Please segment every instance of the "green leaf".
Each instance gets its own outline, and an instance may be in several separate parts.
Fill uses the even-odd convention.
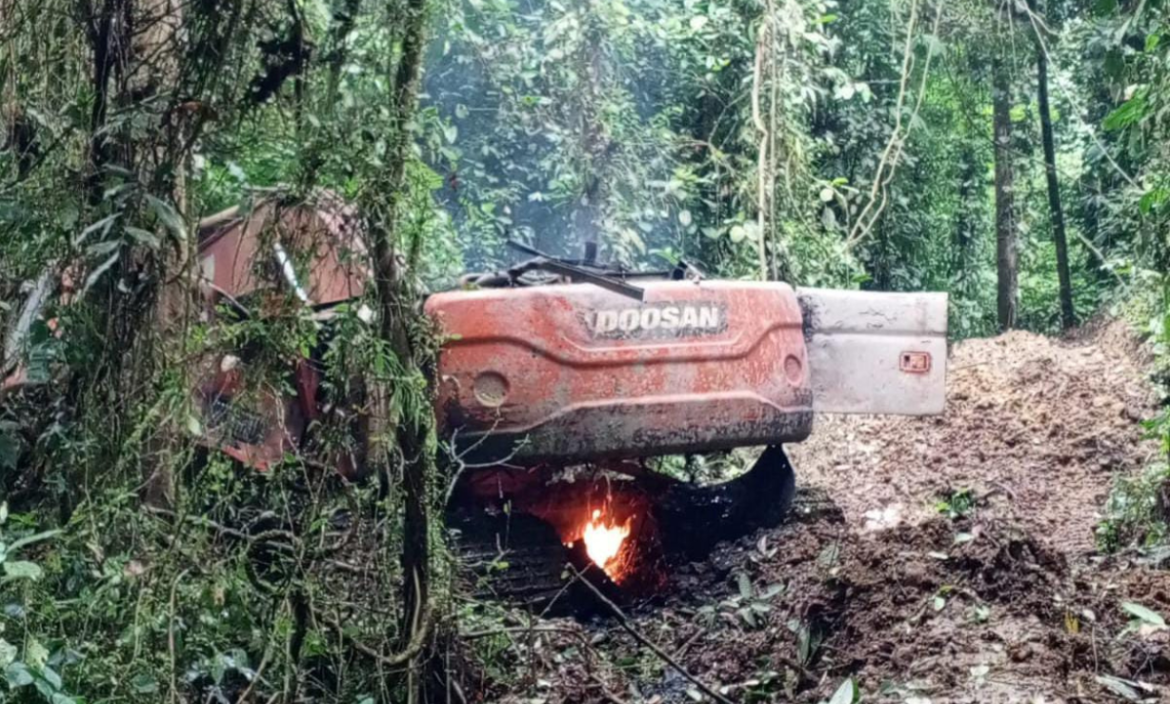
[[[115,221],[119,216],[119,214],[113,214],[95,222],[83,229],[74,242],[75,246],[80,247],[83,243],[85,239],[95,232],[101,232],[102,238],[107,234]]]
[[[100,279],[103,274],[107,271],[117,262],[120,257],[120,252],[114,252],[111,256],[92,271],[87,277],[82,291],[82,295],[89,291]]]
[[[44,668],[49,656],[48,650],[36,639],[32,639],[26,647],[25,660],[29,665],[40,670]],[[51,682],[53,678],[58,682],[57,687],[59,687],[60,680],[54,671],[51,678],[47,677]]]
[[[772,584],[767,586],[764,590],[759,593],[758,597],[762,599],[770,599],[784,592],[784,585],[780,584]]]
[[[158,690],[158,682],[153,676],[147,673],[139,673],[130,679],[130,684],[134,691],[141,694],[153,693]]]
[[[8,548],[10,554],[25,546],[46,540],[52,538],[61,533],[60,529],[54,529],[24,537],[12,542]]]
[[[737,574],[737,585],[741,597],[748,598],[752,595],[752,588],[751,583],[746,574],[741,572]]]
[[[158,249],[160,243],[158,237],[153,233],[144,229],[131,226],[124,227],[124,232],[137,242],[152,249]]]
[[[740,616],[749,627],[754,628],[758,627],[759,624],[753,611],[750,608],[745,607],[738,609],[736,613]]]
[[[0,637],[0,667],[6,668],[15,661],[18,653],[18,648]]]
[[[856,684],[850,677],[842,682],[831,698],[828,704],[852,704],[859,699],[859,692]]]
[[[26,561],[10,561],[3,564],[6,580],[29,579],[34,581],[38,579],[42,576],[42,571],[40,567],[34,563]]]
[[[95,243],[86,248],[86,254],[91,257],[97,258],[109,255],[111,252],[115,252],[123,244],[118,240],[104,240]]]
[[[1143,215],[1148,215],[1150,211],[1164,203],[1170,195],[1170,189],[1159,187],[1150,190],[1141,196],[1139,203],[1139,208]]]
[[[24,663],[19,661],[9,664],[5,670],[5,678],[9,688],[14,689],[26,686],[34,682],[34,678],[32,674]]]
[[[1142,120],[1146,115],[1146,96],[1144,91],[1138,91],[1133,97],[1106,116],[1102,124],[1105,129],[1110,131],[1121,130]]]
[[[178,212],[168,203],[148,194],[145,198],[150,209],[169,231],[179,240],[186,240],[186,226]]]
[[[1124,610],[1138,619],[1148,624],[1161,627],[1166,627],[1165,619],[1159,614],[1139,604],[1132,602],[1125,602],[1121,605]]]

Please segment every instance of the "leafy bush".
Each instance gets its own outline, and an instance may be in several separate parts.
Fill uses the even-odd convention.
[[[1131,545],[1150,547],[1163,544],[1170,540],[1170,372],[1170,276],[1161,275],[1161,296],[1138,302],[1137,308],[1146,312],[1142,317],[1148,321],[1145,330],[1153,347],[1156,368],[1155,379],[1163,394],[1161,410],[1143,423],[1147,437],[1158,443],[1159,454],[1139,477],[1119,477],[1106,503],[1104,519],[1096,531],[1101,548],[1112,551]]]

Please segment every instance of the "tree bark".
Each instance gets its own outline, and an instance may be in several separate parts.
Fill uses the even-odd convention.
[[[962,275],[968,270],[971,255],[977,232],[976,219],[978,205],[975,201],[980,195],[979,183],[980,179],[979,166],[974,149],[969,143],[964,143],[961,153],[961,162],[959,170],[958,199],[959,206],[956,213],[955,238],[957,253],[951,274]]]
[[[1017,232],[1014,208],[1014,190],[1011,148],[1010,86],[1007,71],[1000,59],[994,62],[993,107],[997,250],[997,272],[998,276],[997,297],[998,327],[1002,332],[1016,327],[1018,310],[1018,259]]]
[[[374,260],[381,333],[402,365],[409,382],[414,372],[422,373],[412,329],[418,322],[419,314],[404,266],[411,259],[400,257],[401,224],[406,178],[406,164],[410,154],[410,120],[416,107],[425,37],[427,0],[408,0],[403,25],[403,34],[392,94],[393,141],[383,184],[387,200],[382,220],[374,236]],[[430,553],[429,531],[430,526],[429,487],[435,461],[428,444],[432,420],[425,412],[423,417],[390,419],[395,425],[395,439],[402,460],[404,513],[402,565],[403,569],[403,611],[401,641],[404,647],[419,640],[429,625]],[[412,658],[408,674],[408,701],[417,701],[421,685],[418,678],[416,658]],[[390,398],[384,397],[379,405],[385,410],[391,407]]]
[[[1068,256],[1068,247],[1058,181],[1056,173],[1054,139],[1048,97],[1047,57],[1038,35],[1036,39],[1037,51],[1038,105],[1040,116],[1048,195],[1053,238],[1055,242],[1059,283],[1062,327],[1067,330],[1076,324]]]

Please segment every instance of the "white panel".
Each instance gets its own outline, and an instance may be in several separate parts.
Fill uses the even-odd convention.
[[[814,397],[814,408],[817,412],[916,415],[940,414],[944,409],[947,357],[947,297],[945,293],[883,293],[799,288],[798,293],[803,308]]]

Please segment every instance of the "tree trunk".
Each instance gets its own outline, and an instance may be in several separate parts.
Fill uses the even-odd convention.
[[[959,171],[958,198],[958,208],[956,213],[955,234],[956,255],[952,263],[952,276],[963,278],[969,270],[972,251],[976,236],[978,207],[977,198],[981,197],[979,166],[974,149],[969,143],[964,143],[961,154],[961,161]]]
[[[1059,283],[1062,327],[1067,330],[1076,324],[1068,257],[1068,248],[1058,182],[1056,173],[1054,140],[1048,96],[1047,57],[1037,35],[1038,106],[1040,115],[1048,194],[1053,236],[1056,248]]]
[[[410,121],[416,106],[425,36],[427,0],[409,0],[403,20],[403,33],[392,96],[393,142],[382,186],[387,199],[381,222],[374,234],[374,277],[377,287],[381,334],[403,367],[408,384],[416,373],[421,375],[419,355],[411,330],[417,329],[419,314],[404,266],[411,258],[400,256],[402,213],[406,185],[405,172],[411,144]],[[401,638],[404,652],[418,652],[428,628],[430,617],[429,592],[431,579],[429,531],[430,527],[429,486],[435,461],[427,442],[433,422],[425,408],[421,417],[389,418],[395,425],[395,439],[402,460],[404,513],[402,565],[403,569],[403,607]],[[421,687],[415,655],[411,655],[408,673],[408,701],[417,701]],[[384,410],[391,407],[386,387],[380,405]]]
[[[127,62],[123,100],[130,100],[143,105],[156,100],[173,107],[180,80],[180,28],[183,10],[179,0],[128,0],[130,51]],[[192,312],[192,293],[195,289],[194,245],[191,237],[164,236],[162,251],[133,255],[152,260],[159,274],[154,304],[153,335],[157,342],[153,354],[165,355],[176,351],[168,342],[181,341]],[[139,173],[148,190],[168,205],[173,205],[177,216],[185,220],[185,189],[187,122],[179,112],[167,108],[155,117],[157,124],[150,137],[126,145],[127,164]],[[143,464],[142,500],[149,506],[170,506],[174,500],[173,449],[183,443],[171,427],[155,434],[148,443]],[[185,380],[189,370],[185,364],[177,367]]]
[[[1018,256],[1016,224],[1014,210],[1014,190],[1011,147],[1010,85],[1006,68],[998,58],[994,64],[993,107],[997,254],[998,293],[997,297],[998,327],[1002,331],[1014,328],[1017,322],[1018,294]]]

